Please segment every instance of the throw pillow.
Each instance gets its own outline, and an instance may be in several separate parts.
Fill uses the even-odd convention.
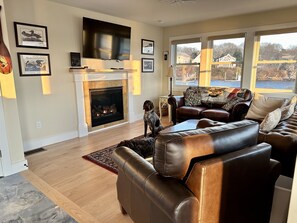
[[[285,99],[281,98],[277,98],[267,97],[258,93],[255,93],[253,100],[246,116],[244,118],[258,120],[263,120],[268,113],[273,111],[276,109],[281,107],[285,101]]]
[[[196,106],[201,105],[201,95],[198,88],[196,87],[188,87],[184,95],[185,101],[185,105],[188,106]]]
[[[296,102],[294,103],[292,103],[286,106],[281,108],[281,119],[282,121],[287,119],[293,114],[295,110]]]
[[[297,100],[297,96],[296,95],[294,96],[289,100],[287,101],[286,105],[288,105],[295,104],[296,106]]]
[[[266,116],[260,125],[260,130],[264,132],[268,132],[275,128],[278,124],[281,118],[281,110],[282,109],[278,108],[273,111],[267,114]]]
[[[231,111],[236,104],[242,101],[244,101],[244,100],[243,98],[239,98],[235,97],[236,98],[233,98],[226,103],[226,104],[222,106],[222,110],[223,109],[227,111]]]

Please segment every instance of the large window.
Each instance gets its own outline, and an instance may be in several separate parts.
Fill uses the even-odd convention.
[[[255,60],[256,69],[255,88],[260,89],[270,89],[270,91],[276,90],[283,91],[288,91],[292,92],[295,87],[296,76],[297,70],[297,32],[282,33],[281,34],[279,30],[277,34],[271,34],[271,32],[261,32],[257,33],[256,37],[255,52],[256,53]]]
[[[210,86],[241,87],[241,82],[243,63],[244,51],[245,39],[244,34],[240,34],[233,37],[232,36],[226,37],[215,37],[209,38],[211,42],[209,43],[212,47],[212,51],[211,58],[212,56],[211,65],[211,77]]]
[[[200,65],[201,47],[201,43],[199,39],[194,39],[190,40],[178,41],[173,41],[172,43],[174,55],[175,75],[175,85],[198,85]]]

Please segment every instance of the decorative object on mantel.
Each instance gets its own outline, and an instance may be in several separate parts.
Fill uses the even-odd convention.
[[[48,39],[47,28],[46,26],[36,25],[25,23],[14,22],[16,45],[17,47],[38,48],[48,49]]]
[[[71,67],[81,67],[81,56],[79,52],[70,52]]]
[[[150,73],[154,72],[154,59],[150,58],[142,58],[142,72],[145,73]]]
[[[141,42],[141,54],[150,55],[154,55],[154,41],[152,40],[142,39]]]
[[[1,22],[1,18],[0,20],[0,62],[1,64],[0,69],[0,73],[4,74],[8,74],[12,72],[12,64],[10,54],[3,40],[2,29]],[[0,12],[1,10],[1,5],[0,7]]]
[[[20,76],[51,76],[50,59],[49,54],[33,53],[17,53],[19,66]]]
[[[174,75],[173,66],[172,65],[168,68],[168,72],[167,75],[170,79],[170,92],[168,96],[171,97],[169,96],[173,96],[172,91],[172,79]]]

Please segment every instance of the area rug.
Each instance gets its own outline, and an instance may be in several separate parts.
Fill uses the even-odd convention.
[[[119,144],[121,145],[126,142],[128,142],[128,143],[134,140],[139,141],[146,141],[146,144],[154,145],[154,140],[153,142],[148,138],[143,139],[143,136],[144,135],[133,138],[132,140],[125,140],[115,145],[99,150],[86,155],[82,156],[83,158],[92,162],[112,172],[117,174],[118,172],[118,167],[113,161],[111,156],[113,152],[117,147]],[[130,148],[135,147],[137,147],[134,145],[130,146],[126,145],[124,145]],[[134,151],[140,154],[140,151]],[[152,155],[152,150],[151,148],[151,154],[149,155]],[[151,138],[151,139],[155,140],[152,138]]]
[[[112,154],[115,149],[116,149],[117,145],[115,145],[99,150],[83,156],[83,158],[92,162],[112,172],[117,174],[118,173],[117,168],[118,170],[118,167],[113,161],[111,157]]]
[[[76,221],[65,212],[51,201],[28,181],[19,174],[15,174],[10,176],[6,177],[0,179],[0,222],[3,223],[19,222],[26,223],[38,222],[41,223],[49,222],[70,223],[76,223]]]

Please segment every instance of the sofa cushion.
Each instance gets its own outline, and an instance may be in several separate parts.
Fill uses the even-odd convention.
[[[229,123],[221,126],[212,127],[181,132],[163,134],[162,132],[157,136],[153,158],[153,164],[155,169],[163,176],[169,176],[181,179],[185,177],[191,162],[193,158],[199,157],[200,161],[214,154],[218,155],[241,149],[245,147],[256,145],[259,128],[258,123],[250,120],[244,120],[242,121]]]
[[[230,113],[225,110],[217,108],[218,109],[207,109],[201,112],[201,116],[205,118],[211,119],[217,121],[228,122],[230,114]]]
[[[277,108],[277,109],[267,114],[266,116],[260,125],[260,130],[266,132],[268,132],[275,128],[278,124],[281,118],[281,115],[282,113],[280,108]]]
[[[256,93],[255,94],[255,95],[251,105],[245,118],[250,119],[256,120],[260,120],[262,121],[268,113],[273,111],[278,108],[279,108],[284,104],[285,100],[286,99],[267,97],[266,96]]]
[[[183,106],[176,109],[177,116],[193,117],[197,117],[196,118],[200,116],[200,113],[206,109],[206,107],[197,107],[187,106]]]

